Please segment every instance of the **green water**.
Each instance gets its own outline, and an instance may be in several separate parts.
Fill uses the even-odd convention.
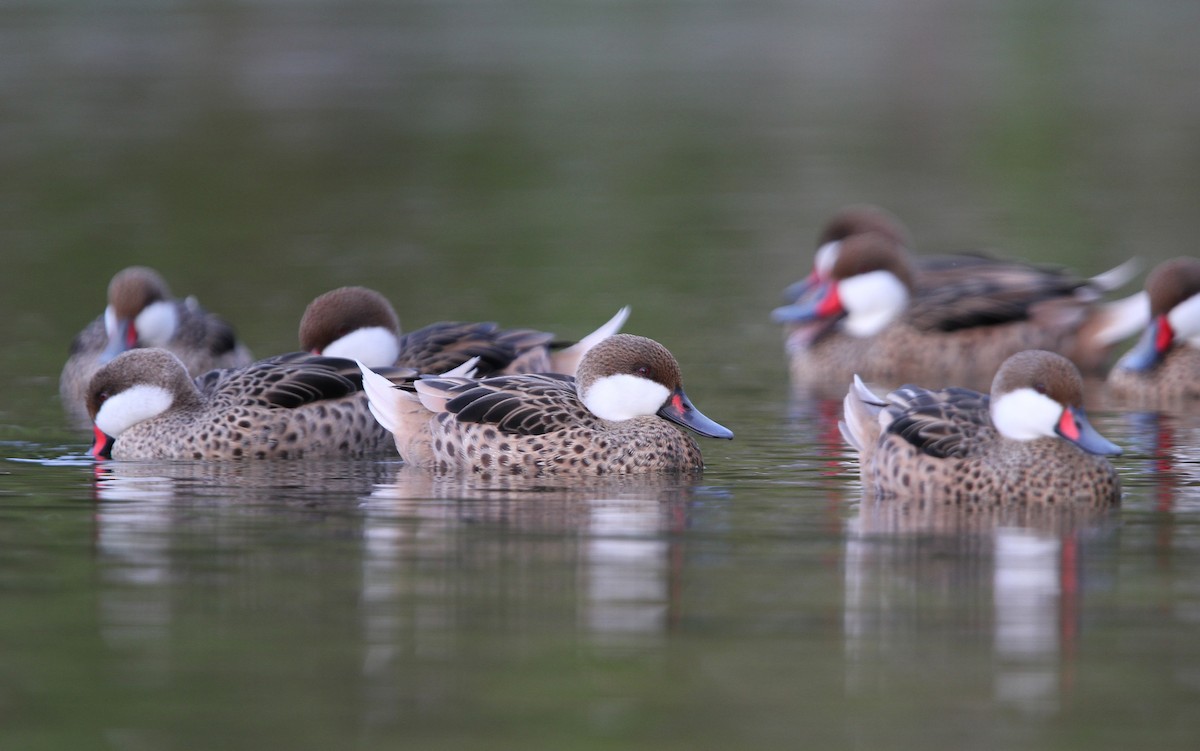
[[[1200,417],[1096,411],[1092,423],[1127,450],[1116,462],[1127,488],[1122,510],[1100,519],[983,524],[952,518],[931,529],[882,524],[860,505],[855,469],[835,430],[840,404],[790,395],[778,332],[767,319],[782,287],[804,272],[821,221],[843,203],[874,201],[904,217],[924,251],[980,246],[1096,274],[1136,254],[1147,264],[1191,251],[1200,189],[1200,57],[1193,39],[1200,12],[1187,3],[960,4],[841,2],[305,2],[129,3],[102,7],[29,2],[0,10],[0,377],[0,749],[653,748],[1194,748],[1200,695]],[[579,337],[630,303],[628,330],[660,339],[678,356],[692,401],[737,434],[734,442],[702,441],[709,467],[704,476],[492,486],[413,473],[397,462],[110,464],[99,468],[82,457],[88,438],[65,427],[56,382],[71,336],[99,312],[113,271],[143,262],[232,321],[258,356],[294,349],[299,315],[313,296],[341,284],[367,284],[389,295],[409,329],[442,319],[491,320]]]

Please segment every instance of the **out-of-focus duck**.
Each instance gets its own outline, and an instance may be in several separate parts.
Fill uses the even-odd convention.
[[[1107,379],[1111,395],[1124,402],[1150,408],[1182,405],[1200,399],[1200,259],[1183,257],[1170,260],[1159,265],[1146,277],[1145,288],[1148,298],[1149,322],[1139,342],[1117,362]]]
[[[857,206],[838,215],[821,236],[813,271],[805,280],[788,288],[789,304],[774,310],[772,318],[786,327],[785,342],[793,383],[806,388],[847,381],[855,372],[868,380],[895,385],[912,379],[983,386],[1006,358],[1027,348],[1046,349],[1064,354],[1088,374],[1102,373],[1113,345],[1137,331],[1136,315],[1145,305],[1140,295],[1104,304],[1099,297],[1125,282],[1134,271],[1133,261],[1092,279],[1081,279],[1061,270],[970,254],[914,258],[907,249],[907,231],[884,211]]]
[[[126,350],[141,347],[156,347],[166,349],[175,355],[193,376],[216,368],[239,367],[254,361],[250,351],[238,340],[234,330],[226,321],[202,308],[195,298],[175,299],[163,277],[149,267],[133,266],[118,272],[109,283],[106,309],[75,337],[60,377],[60,394],[64,409],[73,422],[87,425],[86,392],[91,378],[99,368]]]

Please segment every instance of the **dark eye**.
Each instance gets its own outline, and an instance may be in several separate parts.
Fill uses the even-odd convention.
[[[649,366],[643,365],[636,368],[635,373],[641,376],[647,376],[650,374],[650,370]]]
[[[1035,391],[1040,394],[1046,394],[1047,390],[1045,383],[1037,382],[1034,386]]]

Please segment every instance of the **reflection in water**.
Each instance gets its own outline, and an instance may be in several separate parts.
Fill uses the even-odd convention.
[[[1064,549],[1074,550],[1077,543],[1073,538],[1060,539],[1052,535],[1029,530],[1002,528],[995,532],[993,589],[995,648],[998,664],[994,680],[996,699],[1030,712],[1050,713],[1058,707],[1059,670],[1069,671],[1074,644],[1065,642],[1076,635],[1076,625],[1062,620],[1077,613],[1078,588],[1072,585],[1078,581],[1077,556],[1062,556]]]
[[[169,477],[147,475],[134,482],[104,473],[97,477],[97,494],[102,500],[108,494],[121,500],[99,504],[95,513],[97,554],[104,563],[100,575],[104,583],[99,596],[100,621],[102,637],[113,651],[121,655],[120,665],[125,678],[153,687],[165,684],[168,679],[168,629],[171,612],[169,593],[169,540],[173,486]]]
[[[544,561],[578,570],[581,604],[581,626],[599,635],[660,635],[670,623],[672,576],[678,574],[677,536],[686,525],[686,504],[695,487],[696,478],[664,475],[604,480],[589,478],[501,478],[487,481],[475,476],[441,476],[402,466],[391,483],[377,486],[364,504],[366,548],[371,584],[365,588],[383,598],[396,595],[395,570],[407,554],[440,558],[483,554],[478,547],[466,552],[471,525],[490,525],[515,534],[534,535]],[[483,567],[498,564],[513,551],[501,544],[486,554],[495,560],[477,562]]]
[[[960,509],[864,500],[847,536],[845,634],[849,690],[862,691],[891,670],[884,665],[911,646],[935,644],[943,638],[948,652],[955,641],[970,633],[991,641],[994,662],[977,675],[990,678],[990,689],[967,676],[958,676],[967,686],[1004,705],[1037,715],[1055,712],[1072,685],[1082,599],[1083,561],[1080,550],[1085,541],[1102,540],[1108,516],[1081,510],[1016,509],[964,512]]]
[[[299,522],[319,520],[322,534],[341,535],[345,525],[327,522],[329,514],[338,512],[338,498],[356,499],[391,470],[385,465],[360,462],[112,462],[95,465],[95,543],[100,581],[98,603],[101,634],[116,655],[122,680],[145,686],[160,686],[170,678],[170,632],[179,607],[178,594],[180,586],[210,586],[219,581],[223,596],[239,605],[270,601],[275,595],[260,578],[276,566],[297,566],[293,550],[280,550],[277,555],[292,558],[283,565],[262,552],[242,553],[253,530],[249,519],[262,517]],[[302,553],[315,559],[314,569],[324,567],[317,550]]]
[[[589,478],[501,478],[486,481],[476,476],[444,476],[401,466],[390,483],[377,485],[363,503],[363,596],[362,623],[367,721],[372,728],[396,722],[406,678],[400,663],[413,655],[441,662],[462,656],[471,644],[458,641],[475,628],[500,635],[513,633],[562,639],[562,633],[582,632],[592,646],[643,649],[660,643],[671,626],[682,563],[680,534],[686,525],[686,505],[695,487],[695,478],[657,475],[609,480]]]

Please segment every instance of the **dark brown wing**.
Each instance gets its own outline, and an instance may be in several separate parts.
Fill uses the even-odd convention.
[[[1073,295],[1090,284],[1066,270],[998,259],[982,254],[962,254],[921,258],[915,278],[916,289],[908,309],[908,321],[921,330],[952,331],[965,328],[999,324],[1028,319],[1031,306],[1046,300]]]
[[[523,354],[532,349],[546,347],[553,339],[552,334],[526,329],[502,329],[495,323],[440,322],[401,336],[401,356],[398,364],[414,368],[424,374],[439,374],[455,368],[473,357],[480,357],[476,375],[483,377],[502,371]]]
[[[968,389],[954,388],[934,391],[909,385],[888,394],[886,411],[891,420],[885,431],[898,436],[924,453],[937,458],[964,458],[969,455],[969,447],[975,443],[974,438],[984,431],[993,431],[989,413],[989,396]]]
[[[348,359],[313,355],[302,352],[295,352],[258,361],[246,367],[214,370],[197,377],[195,383],[200,391],[215,401],[241,404],[256,403],[266,406],[289,409],[324,400],[340,398],[362,390],[362,374],[356,362]],[[381,374],[396,382],[414,379],[417,373],[413,369],[393,367],[378,369]]]
[[[445,407],[458,421],[492,425],[505,432],[527,435],[541,435],[595,419],[577,398],[574,378],[555,374],[525,374],[510,376],[499,376],[476,381],[462,378],[422,378],[418,387],[421,391],[430,390],[447,399]]]

